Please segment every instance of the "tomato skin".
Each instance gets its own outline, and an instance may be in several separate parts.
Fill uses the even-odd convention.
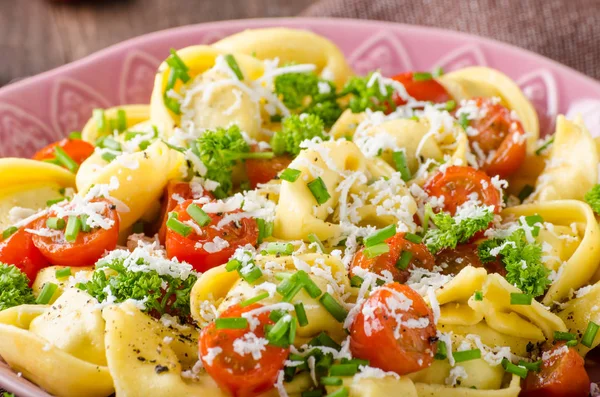
[[[521,397],[585,397],[589,395],[590,387],[590,379],[584,367],[584,360],[577,352],[574,348],[568,348],[567,352],[553,356],[548,359],[543,361],[540,372],[536,372],[530,371],[522,385],[522,389],[519,395]],[[552,347],[551,352],[555,352],[559,349],[562,349],[565,344],[561,343]]]
[[[374,290],[364,303],[355,318],[350,328],[350,349],[354,357],[370,360],[370,365],[386,371],[392,371],[400,375],[404,375],[429,367],[433,361],[437,348],[435,341],[437,332],[432,312],[420,295],[408,286],[393,282]],[[386,300],[392,298],[401,306],[408,306],[408,309],[400,309],[393,312],[402,315],[402,321],[419,320],[428,323],[423,327],[409,327],[401,324],[399,331],[400,338],[394,337],[394,331],[399,324],[393,316],[388,314],[383,307],[388,308]],[[405,298],[411,300],[413,304],[407,305],[405,300],[396,299],[398,293],[403,294]],[[366,313],[372,313],[372,317],[368,318],[363,313],[366,304],[369,308]]]
[[[64,238],[64,230],[59,231],[62,235],[53,237],[48,237],[37,235],[33,235],[33,242],[40,251],[53,265],[77,267],[84,266],[91,266],[95,264],[97,260],[101,258],[105,251],[109,251],[115,249],[117,244],[119,229],[119,217],[118,213],[111,202],[106,199],[101,198],[90,201],[96,203],[104,203],[105,207],[102,214],[105,218],[111,219],[114,223],[109,229],[95,228],[89,232],[79,232],[74,242],[67,242]],[[33,228],[38,230],[46,228],[46,220],[50,217],[57,216],[53,211],[33,222]],[[66,223],[69,217],[64,217]]]
[[[30,224],[21,228],[9,237],[0,242],[0,262],[14,265],[27,275],[30,281],[29,284],[31,286],[35,280],[38,272],[42,269],[50,265],[48,261],[34,244],[32,239],[33,235],[24,230],[33,226]]]
[[[469,195],[473,193],[477,193],[479,201],[486,205],[493,205],[495,213],[499,214],[501,209],[502,202],[502,198],[499,192],[493,185],[490,177],[485,173],[471,167],[461,166],[450,166],[443,172],[438,172],[425,183],[424,190],[429,196],[444,197],[444,205],[443,209],[453,215],[456,213],[457,207],[469,200]]]
[[[226,214],[208,213],[212,220],[210,224],[201,228],[204,234],[200,236],[193,230],[186,238],[172,230],[167,228],[166,237],[166,244],[167,256],[171,258],[175,257],[192,265],[195,270],[202,272],[226,263],[238,247],[248,244],[255,246],[258,241],[258,226],[256,220],[251,218],[244,218],[239,221],[241,227],[236,227],[234,221],[225,225],[219,230],[213,229]],[[201,244],[214,241],[217,236],[227,241],[230,245],[217,252],[209,253],[203,247],[196,247],[197,242]],[[176,206],[174,210],[178,215],[178,219],[182,222],[192,220],[186,210],[193,200],[186,200]]]
[[[435,103],[444,103],[451,99],[451,97],[444,87],[434,79],[419,81],[414,81],[413,76],[414,72],[405,72],[397,75],[391,78],[403,84],[408,94],[412,97],[419,101],[429,101]],[[397,106],[406,105],[406,101],[396,94],[394,94],[394,100]]]
[[[429,252],[424,244],[416,244],[404,239],[405,233],[400,232],[385,241],[390,248],[390,252],[369,259],[364,253],[365,247],[363,247],[355,254],[351,268],[351,277],[352,275],[352,269],[357,266],[368,270],[371,272],[382,275],[382,271],[387,270],[392,274],[394,281],[401,283],[405,283],[408,279],[410,275],[409,270],[417,267],[432,270],[435,263],[435,257]],[[410,251],[413,255],[406,270],[399,269],[396,264],[403,251]]]
[[[260,184],[266,183],[274,179],[282,170],[286,169],[291,162],[292,159],[288,156],[278,156],[271,159],[249,159],[245,160],[245,166],[246,174],[249,180],[251,188],[254,189]]]
[[[513,118],[509,109],[487,98],[475,98],[476,106],[484,111],[485,115],[479,119],[470,121],[470,126],[477,130],[478,134],[474,136],[469,136],[469,141],[472,149],[476,146],[487,156],[493,151],[496,151],[492,157],[480,163],[480,167],[487,173],[492,176],[496,175],[505,178],[515,173],[526,159],[526,134],[520,121]]]
[[[506,276],[506,271],[500,260],[497,260],[483,264],[479,258],[477,246],[476,244],[460,244],[454,249],[445,249],[439,252],[435,256],[436,265],[441,266],[443,269],[442,274],[448,275],[451,274],[455,275],[467,266],[472,266],[477,268],[484,267],[488,273],[497,273],[503,276]]]
[[[235,352],[233,348],[233,342],[251,331],[259,338],[263,338],[265,334],[264,326],[274,324],[269,318],[269,312],[264,312],[254,317],[261,323],[252,331],[248,328],[242,329],[216,329],[214,321],[202,330],[199,340],[199,351],[206,370],[222,389],[237,397],[255,397],[271,389],[277,380],[278,372],[282,369],[289,354],[289,348],[278,347],[270,344],[261,352],[261,359],[255,360],[250,353],[242,356]],[[234,317],[240,317],[244,313],[262,307],[259,303],[243,308],[237,305],[231,307],[221,314],[219,318]],[[222,352],[217,355],[210,364],[203,358],[208,354],[209,348],[221,347]]]
[[[80,139],[74,139],[66,138],[46,146],[38,151],[33,157],[34,160],[38,160],[40,161],[55,158],[55,147],[60,147],[79,165],[89,157],[94,151],[94,146],[87,142]]]

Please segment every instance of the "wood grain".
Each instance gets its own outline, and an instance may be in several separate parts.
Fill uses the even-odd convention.
[[[2,57],[0,64],[0,86],[15,80],[42,72],[80,58],[98,50],[132,37],[155,31],[183,25],[220,20],[247,18],[295,16],[316,0],[96,0],[76,1],[22,0],[0,0],[0,53]]]

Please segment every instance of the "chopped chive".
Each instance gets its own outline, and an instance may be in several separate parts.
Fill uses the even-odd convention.
[[[528,373],[528,369],[524,367],[513,364],[507,359],[503,357],[502,364],[502,365],[506,372],[508,372],[512,374],[514,374],[524,379],[526,378]]]
[[[540,228],[539,226],[533,226],[538,223],[542,223],[544,222],[543,218],[540,215],[536,214],[535,215],[527,216],[525,218],[525,222],[526,222],[528,226],[533,227],[532,231],[532,235],[536,238],[539,234]]]
[[[445,105],[445,110],[449,111],[449,112],[454,110],[456,107],[456,101],[454,100],[448,100]]]
[[[343,381],[342,379],[338,377],[326,376],[325,377],[321,377],[320,382],[321,385],[332,386],[338,386],[342,385]]]
[[[367,360],[354,358],[352,359],[342,358],[341,363],[344,364],[352,364],[360,366],[369,366],[371,361]]]
[[[466,130],[469,125],[469,120],[466,113],[461,113],[458,120],[458,124],[461,125],[464,130]]]
[[[251,284],[262,277],[263,274],[261,270],[258,266],[254,265],[253,265],[249,271],[243,272],[241,270],[243,269],[240,269],[240,273],[241,277],[247,282]]]
[[[267,244],[266,249],[267,253],[273,255],[282,254],[289,255],[293,253],[294,251],[294,246],[292,243],[280,242],[272,242]]]
[[[347,387],[343,387],[331,393],[327,394],[327,396],[325,397],[348,397],[349,395],[349,391]]]
[[[81,223],[81,231],[84,232],[91,232],[91,228],[87,223],[89,216],[85,214],[83,214],[79,216]]]
[[[261,218],[257,218],[256,220],[259,231],[258,242],[258,244],[261,244],[264,240],[272,235],[273,223],[274,222],[268,222]]]
[[[202,227],[209,225],[211,223],[212,219],[203,209],[196,204],[192,204],[187,207],[186,211],[195,222]]]
[[[481,353],[480,349],[470,349],[472,350],[459,351],[453,352],[453,356],[456,363],[458,363],[472,360],[481,358]]]
[[[274,123],[279,122],[281,122],[283,117],[280,114],[270,115],[270,121]]]
[[[179,77],[179,73],[177,68],[171,68],[167,79],[167,83],[165,88],[165,99],[169,97],[166,94],[167,93],[174,88]]]
[[[444,73],[444,71],[442,67],[438,66],[433,70],[432,74],[434,78],[435,76],[436,78],[441,77]]]
[[[240,81],[244,79],[243,73],[242,72],[235,58],[232,54],[226,54],[224,57],[228,65],[233,72]]]
[[[373,258],[375,257],[389,252],[389,248],[388,244],[384,243],[382,243],[369,247],[365,248],[363,252],[366,257],[369,258]]]
[[[73,140],[82,139],[82,135],[80,131],[72,131],[68,136],[68,138]]]
[[[569,347],[573,347],[577,345],[578,343],[578,342],[575,338],[574,340],[570,340],[566,342],[566,346]]]
[[[132,227],[132,233],[137,234],[145,233],[144,232],[144,222],[140,221],[138,221],[134,223]]]
[[[414,115],[412,116],[408,119],[415,121],[419,121],[420,119],[418,116]]]
[[[316,244],[321,254],[325,252],[325,248],[323,244],[316,234],[312,233],[311,233],[307,236],[310,243]]]
[[[354,275],[350,278],[350,282],[351,286],[357,288],[361,286],[364,281],[360,276]]]
[[[172,211],[169,216],[166,223],[167,228],[172,230],[183,237],[187,237],[193,230],[193,228],[183,223],[177,219],[178,214]]]
[[[392,158],[395,164],[395,168],[400,174],[403,181],[408,181],[412,178],[412,174],[408,166],[405,151],[401,150],[402,151],[393,151]]]
[[[166,62],[172,68],[177,70],[178,77],[185,83],[189,81],[190,77],[188,73],[189,69],[182,60],[177,53],[175,49],[170,49],[171,56],[167,58]]]
[[[358,364],[335,364],[330,367],[329,375],[332,376],[354,376],[357,372],[358,374]]]
[[[518,366],[523,367],[530,371],[532,371],[539,372],[541,368],[542,363],[542,359],[534,362],[527,362],[523,360],[518,361]]]
[[[175,114],[179,115],[181,113],[180,106],[179,102],[175,99],[169,97],[165,95],[163,99],[164,101],[165,107],[166,107]]]
[[[411,233],[406,233],[404,237],[405,239],[406,240],[415,244],[419,244],[421,243],[423,238],[421,236]]]
[[[228,317],[226,318],[217,318],[215,321],[215,325],[216,329],[244,329],[248,327],[248,319],[241,317]]]
[[[54,199],[48,200],[46,201],[46,205],[49,206],[51,206],[60,202],[67,200],[67,198],[63,197],[61,198]]]
[[[225,267],[226,271],[230,272],[233,271],[238,270],[241,266],[241,262],[235,259],[228,261]]]
[[[56,291],[58,287],[59,286],[53,283],[45,283],[41,291],[36,300],[36,303],[44,305],[49,303],[51,299]]]
[[[321,332],[318,336],[312,339],[309,343],[310,346],[324,346],[329,347],[336,350],[340,350],[341,346],[326,333],[325,332]]]
[[[122,109],[118,109],[117,112],[117,122],[116,120],[118,132],[124,132],[127,128],[127,119],[126,112]]]
[[[474,300],[477,301],[482,301],[483,299],[483,295],[482,291],[476,291],[474,294]]]
[[[554,137],[553,137],[548,140],[540,147],[535,151],[535,154],[539,156],[540,155],[554,142]]]
[[[521,293],[510,293],[510,304],[513,305],[531,305],[533,298],[532,296],[527,294]]]
[[[297,325],[297,321],[293,318],[292,317],[288,334],[288,341],[291,346],[294,342],[296,337]]]
[[[291,321],[290,317],[286,315],[280,318],[273,326],[268,332],[266,336],[269,341],[275,342],[280,340],[289,330]]]
[[[102,148],[109,149],[115,151],[121,151],[121,144],[110,136],[106,136],[101,142]]]
[[[296,276],[307,292],[312,298],[316,298],[321,295],[322,291],[307,273],[303,270],[299,270],[296,274]]]
[[[14,226],[11,226],[7,228],[2,232],[2,238],[5,239],[9,238],[11,236],[18,231],[18,228]]]
[[[318,204],[323,204],[329,200],[331,196],[328,192],[325,184],[321,177],[319,177],[314,180],[308,183],[307,186],[311,192]]]
[[[78,168],[78,164],[65,152],[63,148],[59,146],[55,146],[54,151],[56,158],[60,163],[62,165],[72,172],[76,172]]]
[[[51,158],[42,160],[44,162],[60,166],[61,164],[59,160],[55,158]]]
[[[535,188],[532,186],[528,184],[526,184],[521,190],[518,194],[518,196],[517,196],[521,203],[534,192]]]
[[[591,348],[593,344],[595,338],[597,334],[600,327],[599,325],[591,321],[590,321],[587,326],[586,330],[581,340],[581,344],[589,348]]]
[[[322,397],[324,396],[324,392],[320,389],[316,389],[314,390],[304,391],[301,393],[301,397]]]
[[[295,311],[298,322],[301,327],[308,325],[308,320],[306,312],[304,306],[302,302],[297,302],[299,303],[294,304]]]
[[[432,79],[433,77],[431,73],[427,72],[414,72],[412,78],[413,76],[413,81],[427,81]]]
[[[401,270],[405,270],[408,268],[411,258],[412,260],[413,253],[410,251],[402,251],[402,252],[399,258],[396,263],[396,267]]]
[[[282,299],[283,302],[291,302],[294,297],[298,294],[303,287],[302,283],[295,283],[291,289],[286,293]]]
[[[295,289],[297,284],[299,284],[296,277],[292,276],[282,280],[282,282],[276,287],[276,291],[281,295],[283,296],[287,296],[291,291]]]
[[[290,182],[294,182],[298,179],[301,174],[301,171],[296,169],[288,168],[287,167],[280,175],[280,179]]]
[[[242,307],[245,307],[253,304],[269,297],[269,293],[268,292],[264,292],[252,298],[246,300],[240,303],[241,308]]]
[[[111,162],[117,157],[117,155],[111,152],[104,152],[103,154],[102,152],[101,158],[106,161],[110,163]]]
[[[81,221],[79,217],[75,216],[69,216],[66,226],[65,235],[65,240],[68,242],[75,242],[79,233],[81,229]]]
[[[576,335],[573,333],[557,331],[555,331],[554,334],[554,338],[555,340],[564,341],[576,340]]]
[[[56,278],[65,278],[71,276],[72,272],[71,271],[71,267],[64,267],[66,268],[62,268],[55,271],[55,274]]]
[[[393,224],[381,229],[376,232],[365,239],[365,246],[370,247],[385,242],[388,238],[393,237],[396,233],[396,226],[397,225]]]
[[[279,321],[282,317],[286,315],[286,312],[282,310],[272,310],[269,315],[269,319],[275,322]]]
[[[46,226],[50,229],[57,230],[61,230],[65,228],[66,224],[66,223],[63,218],[53,217],[49,217],[46,221]]]
[[[447,358],[447,347],[445,342],[441,340],[440,339],[437,343],[437,351],[434,357],[435,359],[439,360],[443,360]]]
[[[93,118],[95,121],[97,130],[99,134],[105,133],[108,132],[107,126],[108,127],[104,111],[103,109],[94,109],[93,112]]]
[[[338,322],[342,323],[347,318],[348,312],[336,299],[332,297],[329,293],[325,292],[321,297],[319,301],[325,308]]]

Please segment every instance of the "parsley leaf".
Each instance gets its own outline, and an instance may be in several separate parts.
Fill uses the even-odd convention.
[[[454,218],[448,212],[442,212],[434,214],[429,207],[430,218],[437,227],[437,229],[429,229],[424,236],[424,242],[428,249],[434,254],[445,248],[455,248],[460,243],[464,243],[470,240],[476,233],[487,229],[494,218],[494,213],[486,207],[474,207],[473,215],[468,217],[460,215],[460,210]]]
[[[396,106],[393,98],[394,90],[391,85],[381,84],[377,80],[369,85],[369,83],[372,78],[374,72],[370,72],[367,76],[361,77],[356,76],[349,79],[340,94],[343,95],[352,95],[348,105],[353,113],[359,113],[369,109],[377,111],[395,110]]]
[[[318,137],[326,141],[329,137],[324,131],[324,125],[322,120],[316,115],[309,115],[301,117],[297,115],[292,115],[284,119],[281,131],[277,131],[273,136],[271,140],[271,145],[274,153],[277,155],[289,154],[296,157],[301,151],[300,145],[302,141]]]
[[[584,199],[590,206],[595,213],[600,214],[600,184],[596,184],[594,187],[585,194]]]
[[[29,278],[15,266],[6,264],[0,262],[0,311],[13,307],[25,304],[31,304],[35,303],[35,299],[32,290],[29,286]]]
[[[542,249],[540,244],[536,243],[531,243],[526,240],[525,232],[521,229],[517,229],[511,235],[504,239],[493,239],[485,241],[478,246],[478,254],[482,262],[491,262],[499,258],[507,270],[506,280],[517,287],[523,292],[534,297],[542,295],[550,283],[548,276],[551,271],[544,266],[541,259],[542,255]]]

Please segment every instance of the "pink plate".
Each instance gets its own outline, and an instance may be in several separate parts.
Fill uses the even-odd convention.
[[[295,18],[291,19],[263,19],[216,22],[178,28],[159,32],[126,41],[73,63],[10,85],[0,89],[0,157],[13,156],[30,156],[39,148],[66,135],[70,131],[81,129],[90,116],[93,108],[106,107],[129,103],[148,103],[156,68],[172,47],[179,48],[195,44],[209,44],[238,31],[250,28],[282,26],[309,30],[327,37],[339,45],[358,74],[379,68],[386,75],[412,70],[429,70],[439,65],[447,71],[474,65],[483,65],[499,69],[514,79],[537,107],[543,132],[551,132],[556,114],[582,115],[587,125],[595,136],[600,136],[600,82],[546,58],[496,41],[445,30],[382,22],[336,19]],[[21,397],[49,396],[38,388],[13,373],[0,362],[0,386],[14,392]]]

